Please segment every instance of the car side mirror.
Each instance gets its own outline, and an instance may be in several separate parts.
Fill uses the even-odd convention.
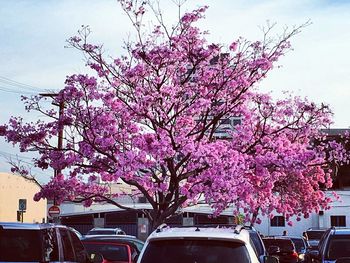
[[[275,254],[280,252],[280,248],[277,246],[272,246],[268,247],[268,253],[271,255]]]
[[[277,257],[273,256],[264,256],[264,263],[279,263],[279,259]]]
[[[91,253],[90,255],[89,253],[90,262],[95,263],[99,263],[103,262],[103,256],[101,254],[97,253]]]

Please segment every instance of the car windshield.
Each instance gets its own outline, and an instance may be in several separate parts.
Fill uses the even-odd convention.
[[[307,234],[308,240],[320,240],[322,236],[325,231],[321,230],[314,230],[310,231],[307,231]]]
[[[112,230],[92,230],[88,232],[87,235],[112,235],[116,234],[116,231]]]
[[[128,255],[127,245],[122,244],[106,243],[88,242],[84,242],[84,246],[90,255],[91,254],[101,254],[105,260],[110,261],[124,261],[129,262]]]
[[[350,257],[350,235],[341,235],[337,236],[331,236],[329,241],[326,258],[329,260],[337,260],[335,259],[346,257]]]
[[[279,247],[281,252],[289,252],[294,250],[295,249],[293,244],[291,240],[289,239],[282,239],[266,238],[264,239],[263,240],[264,244],[267,249],[271,246],[275,246]]]
[[[303,239],[299,238],[291,238],[291,239],[294,244],[295,248],[297,252],[300,252],[306,249],[305,243],[304,243]]]
[[[162,263],[192,263],[196,262],[201,263],[250,263],[250,258],[247,250],[244,244],[236,242],[228,241],[199,239],[178,239],[176,240],[161,240],[151,241],[146,248],[141,260],[141,263],[155,263],[153,262]]]
[[[0,229],[0,262],[22,262],[45,261],[58,261],[58,251],[55,232],[54,229],[38,230],[10,229]]]

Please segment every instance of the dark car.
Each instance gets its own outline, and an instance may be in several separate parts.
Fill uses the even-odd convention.
[[[140,240],[129,236],[124,237],[118,236],[95,236],[93,237],[85,237],[82,241],[91,258],[94,259],[94,255],[100,255],[104,263],[110,262],[127,263],[132,263],[136,262],[137,258],[141,251],[144,243]]]
[[[0,222],[0,262],[74,262],[85,263],[90,262],[87,252],[79,239],[75,233],[65,226],[52,224],[39,224],[17,223],[4,223]]]
[[[316,254],[314,254],[313,261],[317,263],[333,263],[341,261],[345,261],[350,258],[350,229],[337,229],[333,227],[326,231],[321,240],[319,244],[318,249]]]
[[[284,237],[264,237],[266,238],[262,238],[262,239],[267,250],[270,256],[276,256],[279,260],[280,263],[297,263],[298,261],[298,254],[294,245],[294,244],[291,239]]]
[[[309,228],[306,232],[306,234],[309,246],[310,246],[310,249],[317,249],[319,241],[320,241],[323,235],[326,231],[328,229],[319,229]]]

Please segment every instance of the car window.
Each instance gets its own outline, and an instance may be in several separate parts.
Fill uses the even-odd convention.
[[[24,262],[37,261],[43,261],[42,249],[41,235],[40,231],[36,230],[9,229],[0,229],[0,261]]]
[[[60,232],[62,244],[63,249],[63,253],[64,261],[75,261],[74,252],[71,241],[69,235],[68,230],[63,228],[60,228],[59,230]]]
[[[329,238],[329,240],[327,248],[327,252],[325,256],[325,259],[330,260],[335,260],[339,258],[346,257],[350,257],[350,235],[334,235]]]
[[[110,261],[125,261],[129,262],[129,259],[128,246],[124,244],[105,243],[91,242],[83,242],[85,247],[89,254],[95,254],[97,253],[102,255],[105,260]]]
[[[151,241],[146,248],[141,260],[141,263],[180,263],[196,262],[207,263],[250,263],[250,257],[245,245],[241,243],[229,241],[188,239],[177,239],[175,240],[161,240]]]
[[[250,238],[253,244],[252,245],[258,257],[262,255],[264,255],[264,249],[261,238],[260,238],[258,233],[254,231],[251,232],[249,231]]]
[[[308,239],[311,240],[320,240],[325,231],[323,230],[311,230],[313,231],[309,230],[311,231],[306,231]]]
[[[142,242],[131,240],[131,242],[133,242],[137,248],[140,253],[144,245],[144,243]]]
[[[263,239],[263,241],[265,245],[266,248],[268,248],[271,246],[277,246],[279,247],[281,252],[287,252],[292,251],[295,249],[293,244],[291,240],[289,239],[283,239],[265,238],[267,239]]]
[[[300,252],[306,249],[305,243],[304,243],[303,239],[299,238],[291,238],[291,239],[294,244],[295,248],[297,252]]]
[[[59,251],[58,247],[56,229],[54,228],[48,228],[50,229],[45,229],[41,231],[42,234],[43,250],[44,261],[59,261]]]
[[[86,262],[87,256],[87,254],[84,247],[82,243],[78,237],[73,231],[69,231],[71,236],[73,247],[75,252],[76,258],[78,262]]]

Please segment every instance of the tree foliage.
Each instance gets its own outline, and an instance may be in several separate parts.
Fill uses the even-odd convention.
[[[90,75],[77,74],[67,77],[64,87],[54,99],[57,104],[64,103],[64,112],[60,116],[55,109],[43,109],[41,96],[26,98],[25,103],[28,111],[38,111],[49,117],[33,123],[26,123],[20,118],[12,118],[8,124],[1,126],[0,133],[9,142],[19,145],[22,152],[35,151],[39,153],[34,165],[44,170],[50,167],[60,172],[34,198],[50,198],[60,202],[67,200],[83,201],[88,206],[94,201],[107,201],[121,207],[115,200],[118,194],[110,192],[109,183],[120,181],[137,189],[137,193],[145,196],[152,207],[151,211],[145,211],[154,228],[186,206],[195,204],[200,200],[212,205],[216,216],[232,204],[237,214],[243,211],[247,220],[259,221],[257,211],[264,215],[271,215],[275,210],[289,218],[294,215],[307,217],[311,212],[328,207],[330,200],[319,186],[331,186],[329,164],[334,161],[343,162],[347,157],[340,143],[325,141],[320,129],[331,124],[331,111],[325,104],[318,105],[305,99],[288,95],[284,98],[276,101],[268,94],[261,93],[256,84],[265,77],[278,61],[290,48],[289,39],[299,32],[302,27],[287,29],[280,37],[270,38],[270,27],[265,30],[261,41],[250,42],[241,38],[227,45],[206,42],[207,33],[196,27],[196,21],[203,19],[207,6],[182,15],[172,28],[167,28],[158,9],[150,7],[158,20],[152,31],[147,34],[141,21],[147,6],[146,2],[120,0],[121,5],[130,18],[137,32],[137,41],[127,43],[125,55],[112,60],[104,55],[102,46],[90,44],[88,40],[89,28],[84,26],[76,37],[69,38],[69,45],[83,52],[88,58],[87,65],[97,73]],[[218,139],[217,132],[222,122],[236,116],[241,121],[227,135],[225,139]],[[64,141],[62,149],[58,149],[54,139],[64,129]],[[325,148],[331,154],[325,155]],[[315,137],[319,143],[313,144]]]

